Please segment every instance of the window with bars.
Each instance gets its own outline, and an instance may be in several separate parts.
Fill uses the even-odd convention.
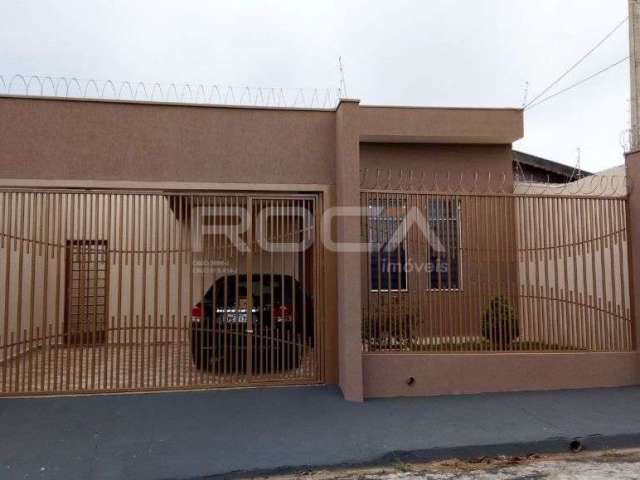
[[[428,272],[428,288],[434,290],[457,290],[462,288],[461,267],[461,241],[460,218],[460,199],[429,199],[428,204],[428,224],[433,236],[437,241],[429,243],[428,250],[429,259]]]
[[[401,228],[402,222],[406,214],[406,204],[403,200],[397,199],[382,198],[380,199],[371,199],[368,206],[369,210],[368,223],[368,236],[370,256],[370,290],[375,291],[398,291],[407,289],[407,254],[405,234],[395,236],[396,231]]]

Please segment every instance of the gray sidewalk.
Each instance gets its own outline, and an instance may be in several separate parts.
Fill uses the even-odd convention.
[[[118,478],[147,479],[195,478],[219,475],[240,471],[273,471],[291,467],[370,463],[401,458],[436,458],[564,450],[572,438],[581,437],[588,448],[640,447],[640,388],[372,400],[362,404],[346,403],[334,387],[314,387],[83,397],[0,400],[0,478],[114,479]]]

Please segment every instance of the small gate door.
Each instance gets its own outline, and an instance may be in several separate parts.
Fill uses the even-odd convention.
[[[107,257],[108,247],[106,241],[94,240],[75,240],[67,242],[68,259],[67,272],[67,293],[65,322],[65,344],[70,345],[97,345],[104,344],[105,340],[107,309]]]

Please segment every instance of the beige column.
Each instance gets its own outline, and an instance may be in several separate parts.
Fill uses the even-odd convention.
[[[639,319],[640,311],[640,150],[632,153],[627,154],[626,159],[627,173],[630,190],[628,205],[628,225],[630,242],[629,246],[630,274],[630,288],[632,319],[632,325],[635,344],[633,349],[638,350],[640,343],[640,317]]]
[[[631,146],[636,150],[640,145],[640,72],[640,0],[628,0],[629,8],[629,26],[630,48],[630,67],[631,79],[630,83],[631,91]]]
[[[352,401],[363,401],[363,376],[361,346],[362,305],[361,300],[361,255],[357,253],[338,252],[337,259],[338,348],[339,384],[346,399]],[[359,100],[343,100],[337,108],[336,128],[336,206],[360,206],[359,115]],[[360,242],[360,219],[356,217],[346,217],[338,216],[336,223],[336,242],[355,243]]]

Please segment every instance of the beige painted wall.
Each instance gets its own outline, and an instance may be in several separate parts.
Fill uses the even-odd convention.
[[[335,184],[335,112],[318,111],[137,104],[104,102],[0,98],[0,130],[3,136],[0,151],[0,179],[128,180],[166,182],[220,182],[278,184]]]
[[[622,353],[555,353],[455,354],[404,355],[368,354],[363,355],[365,397],[426,396],[518,391],[615,387],[638,385],[640,381],[640,355],[636,352]],[[407,384],[408,377],[415,377],[412,386]]]
[[[450,182],[455,184],[461,174],[468,183],[473,182],[475,172],[486,175],[489,171],[493,176],[492,188],[502,188],[503,176],[506,176],[506,189],[513,185],[511,145],[438,144],[388,143],[361,143],[361,169],[369,169],[371,174],[367,179],[374,180],[373,174],[378,169],[382,170],[382,180],[389,168],[399,175],[401,168],[406,176],[408,170],[415,170],[415,187],[425,187],[419,183],[423,173],[427,186],[431,187],[433,178],[437,175],[441,185],[446,185],[447,174],[451,176]],[[486,190],[486,182],[478,185],[480,190]]]

